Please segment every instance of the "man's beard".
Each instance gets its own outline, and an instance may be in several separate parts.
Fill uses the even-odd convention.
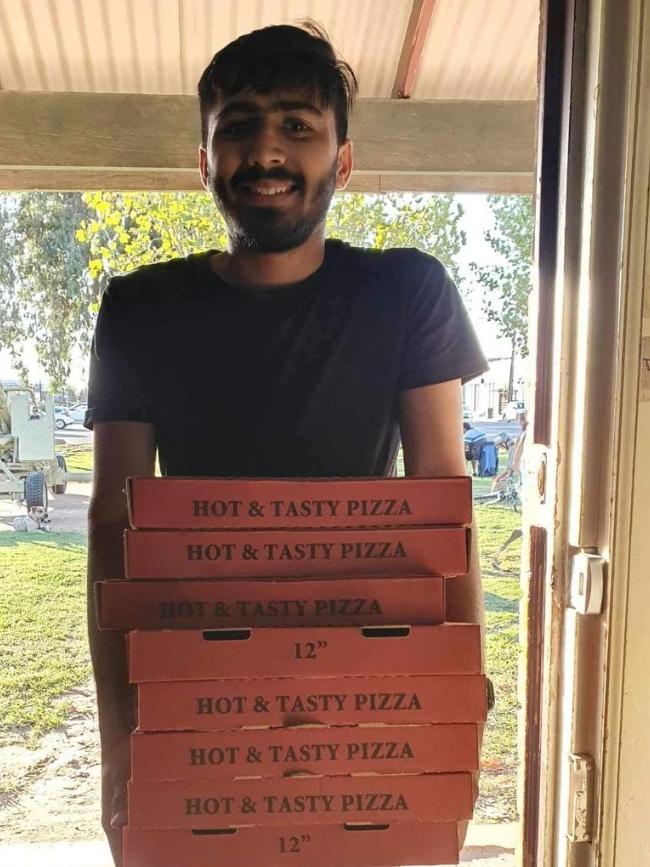
[[[248,207],[232,200],[226,189],[223,179],[210,176],[208,185],[216,205],[224,219],[228,236],[233,247],[261,252],[282,252],[300,247],[325,220],[336,185],[337,166],[335,162],[328,175],[319,181],[308,211],[294,218],[280,208],[257,206]],[[263,178],[289,179],[286,173],[271,171],[265,174],[256,173],[254,178],[249,174],[246,180],[259,180]],[[298,195],[304,195],[304,184],[298,184]],[[243,179],[235,185],[242,185]]]

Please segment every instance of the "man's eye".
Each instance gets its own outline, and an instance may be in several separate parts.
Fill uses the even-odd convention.
[[[233,121],[226,124],[219,128],[220,134],[230,137],[235,137],[247,134],[251,128],[251,121]]]
[[[290,119],[285,122],[285,126],[286,126],[293,132],[309,132],[310,128],[304,121],[297,119]]]

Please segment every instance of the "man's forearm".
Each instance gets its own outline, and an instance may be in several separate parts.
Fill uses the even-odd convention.
[[[484,599],[481,580],[480,560],[477,527],[474,521],[471,530],[471,541],[469,570],[467,575],[448,579],[446,583],[446,620],[454,622],[480,623],[483,647],[485,643],[485,622]]]
[[[124,577],[123,538],[126,520],[108,525],[94,518],[91,511],[89,518],[88,594],[88,632],[91,656],[96,684],[100,731],[103,741],[114,732],[133,728],[136,722],[135,701],[135,688],[128,683],[127,658],[124,633],[120,630],[99,630],[97,623],[94,586],[97,581]]]

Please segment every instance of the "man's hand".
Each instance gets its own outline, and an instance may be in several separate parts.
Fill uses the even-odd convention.
[[[135,710],[135,688],[129,685],[124,632],[120,630],[100,630],[97,625],[94,586],[97,581],[124,577],[123,533],[129,523],[125,495],[125,481],[128,476],[153,476],[155,461],[155,439],[153,425],[134,422],[107,422],[95,424],[94,433],[94,485],[89,511],[88,608],[88,633],[96,685],[102,757],[102,823],[108,838],[116,867],[122,866],[122,829],[127,820],[126,785],[130,775],[130,735],[137,722]]]
[[[102,826],[107,837],[116,867],[122,867],[123,859],[123,828],[127,823],[127,783],[130,777],[130,727],[126,727],[119,731],[114,731],[107,737],[102,745]]]

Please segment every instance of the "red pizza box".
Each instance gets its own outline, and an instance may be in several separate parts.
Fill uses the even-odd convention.
[[[183,630],[133,631],[129,633],[129,667],[131,682],[195,680],[207,680],[216,678],[323,677],[373,675],[481,674],[481,652],[480,627],[476,624],[446,623],[438,626],[372,627],[245,629],[219,630]]]
[[[186,581],[144,581],[114,580],[95,583],[99,624],[101,628],[138,629],[196,629],[256,626],[291,626],[296,627],[403,624],[438,624],[445,620],[445,578],[432,577],[315,579],[305,580],[273,580],[253,579]]]
[[[213,829],[197,832],[182,830],[141,830],[126,828],[124,832],[124,867],[215,867],[222,864],[228,867],[251,867],[258,864],[267,867],[286,867],[287,863],[305,867],[397,867],[401,865],[447,865],[459,863],[458,831],[456,823],[422,823],[394,824],[340,824],[293,827],[280,826]]]
[[[192,830],[225,825],[276,825],[328,824],[346,822],[449,822],[472,818],[474,787],[471,773],[449,773],[445,774],[353,776],[297,776],[280,779],[245,779],[222,781],[128,782],[128,825],[133,828],[182,828]]]
[[[166,683],[141,683],[138,688],[138,726],[141,731],[208,731],[245,726],[268,726],[315,725],[460,723],[485,721],[487,710],[486,678],[482,675],[443,675],[441,676],[295,678],[284,677],[265,679],[193,681]]]
[[[126,480],[130,522],[134,529],[206,529],[327,528],[436,525],[470,525],[472,518],[471,478],[465,476],[429,478],[261,479],[203,478],[159,478],[133,477]]]
[[[235,777],[280,777],[301,773],[328,775],[355,774],[439,773],[478,770],[478,736],[476,724],[445,725],[361,726],[346,727],[312,726],[255,730],[245,729],[215,731],[210,733],[180,732],[165,734],[134,733],[131,738],[132,778],[135,782],[183,780],[187,781],[231,779]]]
[[[453,576],[466,574],[468,563],[469,530],[461,527],[418,528],[389,529],[262,531],[251,530],[219,531],[127,530],[125,534],[126,577],[132,579],[270,577],[278,576],[351,577],[411,574]]]

